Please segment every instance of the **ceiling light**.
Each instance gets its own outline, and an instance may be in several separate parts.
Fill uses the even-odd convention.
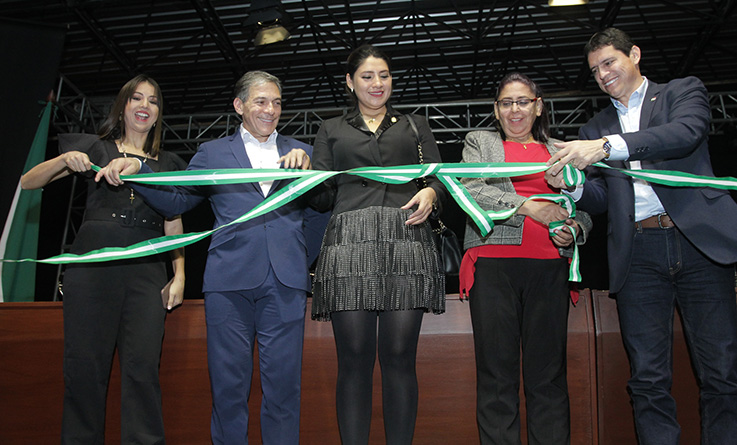
[[[246,27],[254,25],[258,26],[258,31],[254,39],[254,45],[259,46],[279,42],[289,38],[290,34],[283,25],[284,21],[288,18],[284,10],[280,0],[254,0],[249,7],[249,15],[244,24]]]
[[[583,5],[588,3],[588,0],[549,0],[548,3],[549,6],[566,6]]]
[[[257,46],[265,45],[286,40],[291,36],[288,30],[281,25],[277,19],[274,23],[266,25],[259,23],[260,28],[254,39],[254,44]]]

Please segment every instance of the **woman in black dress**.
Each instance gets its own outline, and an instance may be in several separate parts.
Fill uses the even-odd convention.
[[[412,441],[417,411],[418,389],[415,367],[417,347],[424,312],[442,313],[445,307],[444,275],[439,266],[438,256],[427,219],[436,204],[445,198],[446,190],[434,176],[427,178],[427,187],[420,190],[415,182],[389,185],[349,175],[342,175],[326,182],[325,189],[312,203],[320,209],[332,208],[333,214],[327,228],[317,266],[313,294],[312,318],[332,321],[338,359],[337,412],[341,441],[346,444],[368,444],[371,415],[373,370],[377,349],[381,368],[384,423],[387,444],[408,444]],[[419,116],[402,115],[387,104],[392,91],[392,77],[387,56],[375,47],[362,45],[348,57],[346,81],[350,96],[357,106],[346,115],[325,121],[318,132],[314,146],[313,167],[319,170],[345,170],[358,167],[415,164],[419,163],[418,138],[422,144],[425,162],[441,162],[439,151],[426,120]],[[413,119],[418,129],[416,136],[408,119]]]
[[[103,443],[107,388],[114,351],[117,345],[121,371],[121,443],[165,443],[158,372],[166,312],[182,302],[184,287],[184,257],[182,248],[171,254],[174,277],[167,281],[166,258],[161,255],[103,263],[71,264],[66,269],[64,277],[64,376],[65,388],[62,433],[62,443]],[[88,190],[84,219],[71,249],[71,253],[80,254],[99,248],[127,246],[157,236],[183,233],[181,219],[166,220],[146,205],[131,189],[95,182],[91,164],[105,166],[115,157],[135,157],[148,164],[156,171],[183,170],[187,165],[176,155],[158,150],[161,138],[162,98],[158,84],[148,76],[140,75],[124,84],[98,135],[82,134],[59,134],[60,155],[36,166],[22,177],[21,184],[24,189],[40,188],[57,179],[76,173],[87,180]]]

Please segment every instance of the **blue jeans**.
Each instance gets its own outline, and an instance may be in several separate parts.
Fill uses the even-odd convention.
[[[679,307],[693,366],[700,386],[702,444],[732,444],[737,436],[737,309],[734,284],[734,265],[726,266],[714,263],[703,255],[675,228],[662,229],[656,228],[636,230],[631,264],[625,285],[616,297],[622,335],[631,365],[631,376],[628,386],[633,404],[636,428],[640,444],[675,444],[679,443],[680,427],[677,422],[675,402],[670,393],[672,378],[672,353],[674,308]]]

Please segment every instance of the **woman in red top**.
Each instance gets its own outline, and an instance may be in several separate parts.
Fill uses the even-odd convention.
[[[522,352],[524,384],[527,404],[528,443],[567,444],[570,436],[568,395],[566,376],[566,345],[569,289],[567,272],[573,237],[567,226],[560,229],[554,237],[549,236],[548,225],[555,221],[565,220],[577,228],[577,239],[580,244],[591,225],[588,215],[579,212],[574,222],[560,205],[549,201],[526,200],[528,196],[560,192],[549,187],[541,173],[512,178],[465,178],[463,183],[481,207],[487,210],[503,210],[518,207],[516,214],[505,221],[499,221],[490,234],[484,237],[473,223],[467,223],[464,245],[467,250],[460,271],[461,295],[468,295],[474,334],[477,375],[477,417],[481,443],[520,444],[519,398],[520,348]],[[463,152],[463,162],[546,162],[556,150],[549,136],[549,121],[540,89],[530,78],[518,73],[510,73],[503,78],[497,90],[495,109],[499,132],[475,131],[467,135]]]

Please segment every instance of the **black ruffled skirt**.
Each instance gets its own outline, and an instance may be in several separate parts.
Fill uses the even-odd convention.
[[[328,321],[332,312],[351,310],[387,311],[392,310],[423,309],[437,314],[445,312],[445,277],[439,266],[439,258],[429,223],[409,227],[404,224],[411,211],[385,207],[371,207],[333,215],[328,224],[317,265],[313,290],[312,319]]]

